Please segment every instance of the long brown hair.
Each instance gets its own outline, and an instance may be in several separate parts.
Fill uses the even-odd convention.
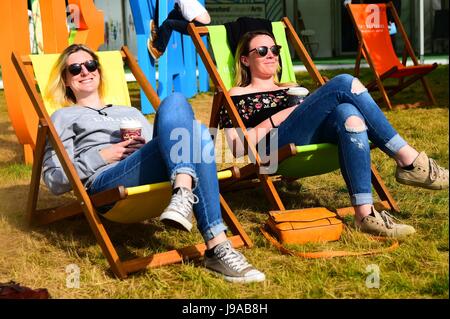
[[[98,71],[100,76],[99,91],[100,99],[103,99],[105,90],[105,84],[102,75],[102,69],[97,54],[88,47],[82,44],[74,44],[67,47],[60,55],[52,68],[47,87],[45,91],[45,97],[56,105],[65,106],[77,103],[76,98],[70,87],[66,86],[65,80],[66,76],[66,65],[68,57],[72,54],[79,51],[84,51],[90,55],[98,64]]]
[[[264,30],[257,30],[248,32],[243,35],[240,40],[237,47],[235,57],[235,86],[243,87],[248,86],[251,82],[251,75],[250,68],[242,63],[241,56],[247,56],[249,53],[251,40],[257,36],[264,35],[271,37],[276,46],[276,40],[272,33]],[[277,81],[277,74],[275,74],[275,81]]]

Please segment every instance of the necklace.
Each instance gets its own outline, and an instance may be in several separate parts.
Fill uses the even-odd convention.
[[[107,104],[107,105],[100,109],[94,108],[87,106],[82,106],[84,107],[95,111],[99,113],[99,115],[102,115],[107,116],[107,113],[104,111],[103,110],[107,108],[112,107],[112,104]]]

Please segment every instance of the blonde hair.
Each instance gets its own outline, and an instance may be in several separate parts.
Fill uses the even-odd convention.
[[[66,106],[76,104],[76,98],[70,87],[66,86],[65,80],[67,67],[66,65],[68,57],[72,54],[79,51],[85,51],[97,62],[99,75],[100,75],[99,92],[100,99],[103,100],[105,89],[105,84],[103,79],[101,66],[97,55],[88,47],[82,44],[73,44],[68,47],[62,52],[53,66],[50,74],[48,84],[45,91],[45,98],[55,105]]]
[[[262,30],[257,31],[251,31],[244,34],[241,38],[239,42],[236,50],[235,59],[235,86],[243,87],[248,86],[251,82],[251,73],[250,68],[242,63],[241,58],[243,56],[248,56],[250,48],[250,44],[251,40],[257,36],[264,35],[271,37],[276,46],[276,41],[274,36],[270,32]],[[278,65],[277,71],[274,76],[274,80],[278,85],[278,74],[281,69],[280,65]]]

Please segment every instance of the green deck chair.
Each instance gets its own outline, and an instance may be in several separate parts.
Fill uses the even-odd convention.
[[[52,54],[23,56],[13,53],[13,62],[39,117],[38,132],[27,209],[27,224],[32,225],[43,225],[75,215],[84,214],[115,275],[121,279],[126,277],[129,273],[141,270],[148,267],[156,267],[202,256],[206,248],[204,243],[193,246],[177,249],[124,261],[120,259],[114,246],[111,241],[100,216],[112,221],[122,223],[135,223],[159,216],[168,204],[171,196],[171,188],[170,181],[128,188],[120,187],[89,196],[83,186],[56,132],[49,115],[59,107],[43,99],[37,91],[44,92],[47,83],[50,71],[59,54]],[[120,105],[131,106],[127,84],[124,71],[124,62],[128,65],[137,80],[156,110],[159,105],[159,99],[156,93],[146,79],[136,61],[127,48],[123,47],[121,51],[103,52],[98,52],[100,63],[109,67],[103,69],[103,75],[107,84],[105,98],[105,102]],[[47,138],[51,141],[61,163],[71,183],[77,200],[72,203],[49,209],[37,209],[38,196],[42,163],[45,143]],[[234,247],[251,246],[252,242],[221,195],[220,202],[224,219],[234,235],[230,237]],[[218,172],[218,179],[223,180],[239,176],[239,170],[233,168]],[[112,209],[103,214],[99,214],[95,207],[112,204]]]
[[[233,86],[234,78],[234,57],[228,44],[225,26],[219,25],[204,27],[197,27],[190,23],[189,32],[215,86],[215,91],[210,122],[210,127],[218,127],[219,108],[224,105],[235,127],[239,127],[245,134],[246,130],[227,91]],[[297,179],[304,177],[319,175],[333,171],[339,168],[338,152],[336,144],[319,144],[299,146],[291,145],[281,146],[279,153],[279,164],[276,175]],[[298,36],[295,32],[288,18],[284,18],[280,22],[272,22],[272,30],[278,44],[282,46],[281,55],[282,72],[280,82],[296,82],[288,42],[290,42],[317,86],[323,85],[325,80],[318,71]],[[286,210],[273,184],[272,179],[265,175],[260,173],[258,168],[263,165],[254,147],[249,146],[249,150],[255,159],[255,164],[251,164],[241,169],[241,180],[257,176],[260,181],[274,210]],[[395,201],[389,193],[376,169],[372,163],[372,183],[382,201],[376,205],[385,209],[399,210]],[[208,35],[214,57],[214,60],[200,39],[201,35]],[[352,207],[338,208],[338,214],[343,215],[355,213]],[[224,182],[229,189],[237,181]]]

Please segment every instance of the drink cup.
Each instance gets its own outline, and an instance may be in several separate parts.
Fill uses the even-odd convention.
[[[120,124],[121,137],[123,141],[127,140],[132,139],[135,137],[141,136],[142,132],[142,125],[139,121],[135,120],[122,120]]]
[[[302,103],[305,98],[309,95],[309,90],[304,87],[293,87],[289,88],[287,92],[288,96],[288,102],[289,106],[293,106]]]

